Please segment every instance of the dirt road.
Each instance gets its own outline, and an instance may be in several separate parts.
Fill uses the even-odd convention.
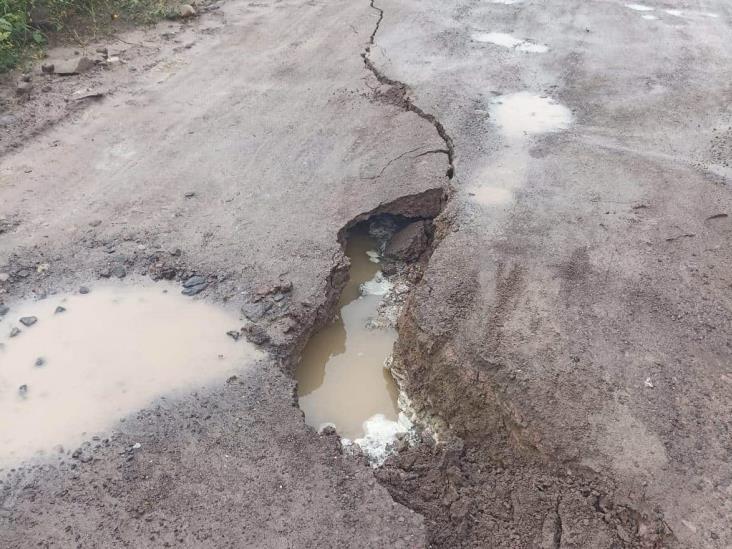
[[[166,58],[144,71],[118,67],[103,77],[126,85],[5,153],[0,170],[0,270],[4,304],[92,284],[122,265],[127,279],[203,277],[210,284],[198,297],[247,314],[267,355],[236,378],[158,402],[111,427],[115,437],[83,447],[91,459],[32,463],[0,472],[0,541],[3,546],[387,547],[728,547],[731,537],[729,410],[732,355],[732,200],[729,189],[732,152],[730,8],[721,1],[675,6],[613,2],[363,2],[230,2],[177,31],[197,38],[191,47],[165,49]],[[344,226],[375,211],[436,220],[436,237],[399,323],[394,370],[427,431],[421,444],[396,454],[377,472],[340,453],[337,436],[320,436],[306,426],[293,396],[292,368],[308,336],[331,317],[347,268],[339,236]],[[293,289],[270,311],[259,310],[258,289],[291,284]],[[42,95],[25,105],[37,106],[42,119]],[[143,453],[128,451],[139,440]]]

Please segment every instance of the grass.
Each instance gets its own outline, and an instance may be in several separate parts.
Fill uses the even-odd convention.
[[[87,39],[109,32],[126,23],[151,23],[171,14],[178,1],[164,0],[0,0],[0,73],[5,72],[37,56],[48,42],[59,37],[68,37],[82,43]]]

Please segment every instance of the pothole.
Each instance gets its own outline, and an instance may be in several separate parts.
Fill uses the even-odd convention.
[[[345,252],[350,260],[350,277],[339,299],[336,317],[309,340],[296,371],[299,405],[304,414],[306,423],[319,431],[329,427],[335,429],[345,446],[364,453],[372,463],[380,463],[397,444],[409,436],[411,423],[399,405],[399,389],[391,374],[389,367],[394,343],[397,339],[396,322],[401,307],[409,291],[408,275],[409,265],[427,248],[431,223],[387,216],[378,216],[353,227],[347,234]]]
[[[0,324],[0,418],[0,468],[37,455],[64,453],[90,437],[107,431],[120,418],[151,403],[156,397],[222,379],[238,372],[257,357],[259,352],[247,342],[238,340],[239,317],[214,305],[182,296],[178,286],[160,283],[140,286],[111,285],[93,288],[88,294],[56,295],[40,301],[27,301],[11,307]]]

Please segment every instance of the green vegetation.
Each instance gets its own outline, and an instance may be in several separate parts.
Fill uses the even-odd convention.
[[[109,32],[121,22],[151,23],[171,13],[171,1],[167,0],[0,0],[0,72],[6,72],[39,51],[52,35],[65,34],[79,42],[102,33]]]

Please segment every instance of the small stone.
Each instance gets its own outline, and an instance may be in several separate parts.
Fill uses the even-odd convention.
[[[106,56],[108,55],[108,48],[104,46],[100,46],[95,49],[96,52]]]
[[[17,276],[21,278],[27,278],[29,275],[30,277],[30,271],[29,271],[26,269],[22,269],[17,272]]]
[[[206,279],[202,276],[198,275],[195,275],[188,278],[183,284],[184,288],[188,288],[200,285],[206,283]]]
[[[239,340],[241,336],[241,332],[239,331],[232,330],[225,333],[235,341]]]
[[[111,269],[111,274],[116,277],[120,279],[124,278],[127,274],[126,270],[123,266],[119,265],[116,266]]]
[[[256,345],[262,345],[270,341],[270,338],[265,329],[261,326],[257,324],[251,324],[243,329],[247,336],[247,339],[252,343]]]
[[[48,74],[52,74],[54,71],[55,67],[53,63],[43,63],[41,67],[42,72]]]
[[[187,4],[182,4],[178,9],[178,13],[179,17],[184,18],[188,18],[196,16],[196,11],[191,5]]]
[[[196,196],[196,193],[194,192],[188,192],[184,194],[184,198],[190,199]]]
[[[99,276],[102,278],[110,278],[111,276],[111,272],[109,268],[104,268],[99,271]]]
[[[27,384],[23,384],[19,386],[18,392],[20,396],[24,396],[27,395],[28,391],[28,386]]]
[[[81,286],[78,291],[79,291],[80,294],[85,295],[91,292],[89,288],[85,286]]]
[[[37,367],[42,367],[46,364],[46,360],[42,357],[38,357],[40,358],[37,358],[34,365]]]
[[[137,442],[132,445],[132,449],[140,449],[141,447],[141,443]]]
[[[21,333],[20,329],[16,327],[13,327],[10,332],[9,337],[15,337]]]
[[[33,316],[26,316],[28,317],[23,317],[19,319],[20,323],[27,327],[29,327],[33,325],[38,321],[37,317]]]
[[[9,309],[9,307],[5,305],[0,305],[0,317],[4,316],[8,313]]]
[[[102,221],[100,220],[94,220],[90,222],[89,221],[89,226],[94,227],[101,225]]]
[[[244,316],[249,320],[253,322],[257,322],[272,308],[272,304],[268,302],[258,302],[256,303],[247,303],[241,307],[241,311]]]
[[[189,296],[196,295],[205,289],[209,285],[206,283],[201,284],[187,287],[184,287],[181,293],[184,295]]]
[[[65,312],[66,312],[66,308],[65,308],[62,306],[57,306],[54,312],[54,314],[59,314]]]

